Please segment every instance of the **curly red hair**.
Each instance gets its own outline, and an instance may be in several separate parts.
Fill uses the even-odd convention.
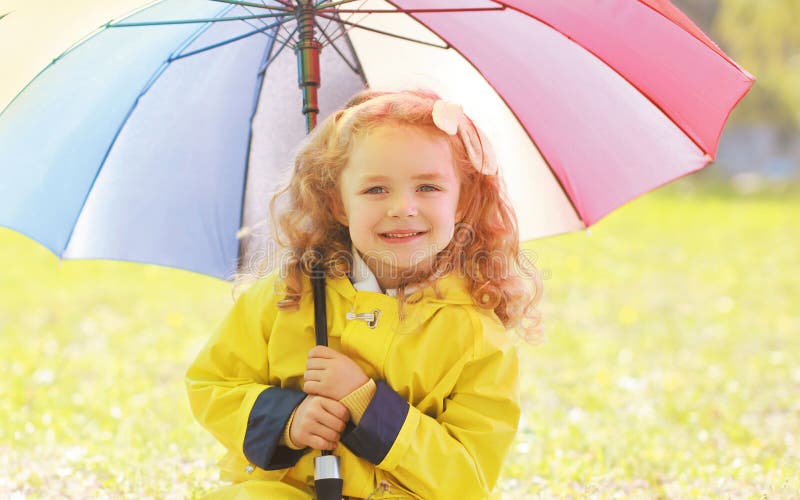
[[[295,156],[293,173],[287,185],[272,197],[270,207],[274,239],[285,251],[281,269],[285,296],[277,305],[282,309],[296,308],[303,292],[304,276],[309,276],[314,266],[320,266],[329,278],[344,278],[352,267],[350,231],[332,216],[334,207],[341,207],[338,177],[347,164],[356,139],[379,127],[394,126],[416,127],[446,139],[450,145],[455,168],[460,180],[459,208],[464,217],[456,226],[452,240],[436,257],[430,274],[416,281],[429,281],[436,290],[434,277],[454,271],[467,278],[469,292],[478,306],[493,310],[507,328],[516,330],[531,342],[541,338],[541,315],[536,307],[542,295],[542,280],[535,266],[520,249],[516,218],[500,175],[482,175],[471,162],[467,150],[458,135],[449,135],[435,126],[432,116],[433,104],[441,97],[429,90],[411,90],[396,92],[365,90],[354,95],[348,103],[317,126],[301,144]],[[401,283],[397,291],[402,318],[403,302],[412,303],[422,294],[405,294],[406,283]],[[341,121],[344,111],[379,96],[392,96],[376,100],[375,105],[364,104]],[[472,139],[480,137],[470,120]]]

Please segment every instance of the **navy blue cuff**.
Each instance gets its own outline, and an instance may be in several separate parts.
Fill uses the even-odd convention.
[[[382,461],[393,445],[409,411],[409,405],[407,401],[383,381],[378,381],[376,391],[357,427],[349,423],[342,435],[341,442],[357,455],[377,465]]]
[[[293,466],[308,449],[294,450],[279,443],[291,414],[306,396],[304,392],[292,389],[277,387],[270,387],[263,391],[257,398],[250,413],[244,440],[243,449],[244,454],[250,462],[265,470],[271,470],[287,468]]]

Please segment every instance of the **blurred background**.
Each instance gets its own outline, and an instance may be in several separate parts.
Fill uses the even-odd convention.
[[[672,2],[686,13],[730,56],[757,78],[755,86],[734,111],[722,137],[715,165],[698,173],[696,179],[730,182],[739,192],[751,192],[771,187],[781,189],[785,182],[800,179],[800,30],[795,22],[800,16],[800,2],[793,0],[772,0],[761,2],[742,0],[677,0]]]
[[[539,346],[521,345],[524,417],[498,487],[504,498],[800,498],[800,333],[798,216],[800,209],[800,5],[797,0],[683,0],[675,2],[732,58],[758,78],[755,86],[731,115],[714,164],[629,203],[588,230],[524,243],[544,276],[543,310],[547,342]],[[103,261],[60,261],[40,245],[16,233],[0,229],[0,498],[194,498],[218,485],[216,462],[223,450],[191,417],[183,385],[183,371],[232,304],[231,285],[212,278],[155,266]]]

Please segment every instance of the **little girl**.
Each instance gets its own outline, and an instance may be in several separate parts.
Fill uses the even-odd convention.
[[[385,92],[363,91],[319,125],[299,148],[290,184],[271,200],[275,239],[284,249],[282,266],[261,277],[241,297],[187,372],[187,386],[193,415],[229,450],[220,463],[224,477],[234,483],[215,492],[209,498],[314,498],[314,458],[327,449],[340,456],[344,496],[351,498],[390,498],[459,499],[486,498],[491,494],[518,426],[518,359],[508,331],[515,328],[527,337],[538,332],[541,279],[520,252],[515,215],[507,200],[490,144],[459,106],[428,91]],[[329,347],[315,346],[313,303],[309,276],[316,265],[324,268]]]

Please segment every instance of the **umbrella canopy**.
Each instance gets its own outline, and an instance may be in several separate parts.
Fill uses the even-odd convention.
[[[297,62],[294,46],[302,44],[301,9],[287,0],[253,2],[189,0],[114,3],[85,1],[60,17],[70,36],[50,37],[62,28],[40,28],[54,17],[39,15],[21,2],[0,8],[0,65],[14,77],[0,88],[0,107],[9,102],[0,115],[0,224],[32,237],[63,258],[107,258],[162,264],[228,279],[243,260],[263,257],[268,230],[245,232],[265,220],[268,197],[287,175],[293,150],[305,134],[304,104],[298,85],[298,69],[313,69],[313,61]],[[688,18],[666,1],[597,2],[452,0],[317,1],[313,36],[321,43],[319,113],[323,119],[363,87],[392,88],[426,86],[461,104],[492,140],[519,222],[522,240],[586,228],[634,197],[707,165],[714,158],[721,131],[731,110],[753,84],[754,78],[721,52]],[[118,19],[90,32],[105,17]],[[316,101],[308,94],[305,107],[314,109]]]

